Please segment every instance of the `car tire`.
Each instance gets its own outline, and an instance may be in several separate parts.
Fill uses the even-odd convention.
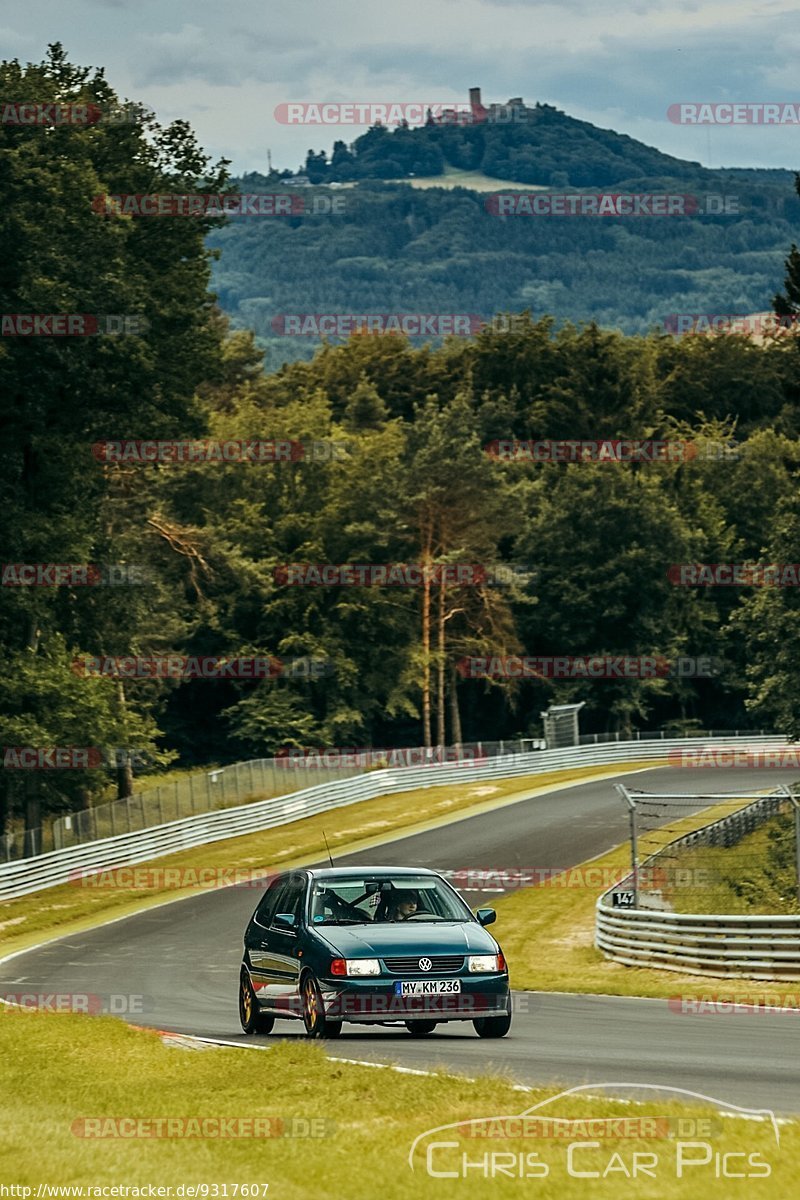
[[[473,1025],[478,1036],[486,1038],[497,1038],[505,1036],[510,1030],[512,1019],[510,1001],[505,1015],[473,1019]]]
[[[436,1021],[419,1019],[415,1019],[405,1021],[405,1025],[410,1034],[415,1037],[425,1036],[431,1034],[435,1029],[438,1023]]]
[[[303,1020],[307,1036],[311,1038],[335,1037],[341,1030],[341,1022],[328,1021],[324,1014],[324,1008],[318,983],[314,976],[309,972],[303,978],[300,984]]]
[[[273,1030],[275,1016],[259,1013],[257,998],[248,971],[243,966],[240,975],[239,1000],[239,1015],[242,1028],[246,1035],[260,1034],[267,1035]]]

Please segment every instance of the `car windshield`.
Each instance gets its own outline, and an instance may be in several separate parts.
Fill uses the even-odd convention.
[[[312,886],[310,909],[310,920],[313,925],[333,925],[377,923],[456,921],[461,922],[473,919],[470,909],[442,882],[431,876],[366,875],[362,877],[331,877],[315,880]]]

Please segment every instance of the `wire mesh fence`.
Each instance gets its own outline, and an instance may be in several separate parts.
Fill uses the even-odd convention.
[[[611,898],[614,906],[655,909],[667,912],[759,911],[791,912],[800,911],[800,807],[791,790],[783,785],[768,795],[718,794],[697,795],[651,794],[616,785],[629,807],[632,873]],[[765,836],[752,838],[760,830]]]
[[[203,812],[215,811],[261,799],[280,796],[316,784],[349,777],[360,772],[358,768],[323,766],[285,765],[281,759],[258,759],[231,765],[207,772],[194,772],[160,785],[143,787],[127,798],[62,815],[50,824],[37,829],[13,832],[0,837],[0,862],[7,862],[121,834],[134,832]]]
[[[671,730],[667,729],[653,732],[641,731],[621,731],[601,733],[588,733],[579,735],[578,744],[583,745],[604,744],[610,742],[665,740],[681,739],[735,737],[755,737],[769,736],[770,731],[762,730],[699,730],[691,729]]]
[[[75,845],[144,829],[192,815],[286,794],[313,785],[388,766],[420,766],[459,759],[474,760],[512,756],[550,748],[543,737],[530,737],[462,743],[454,747],[426,747],[289,752],[281,757],[250,760],[204,772],[192,772],[161,784],[146,776],[135,781],[135,793],[127,798],[64,814],[35,829],[19,828],[0,834],[0,862],[10,862]],[[670,740],[676,735],[667,731],[650,732],[581,734],[580,746],[633,741]],[[706,737],[763,736],[762,731],[693,731],[684,737]]]
[[[349,777],[386,766],[421,766],[456,760],[474,761],[525,753],[546,747],[543,739],[531,738],[468,743],[455,747],[426,747],[390,749],[347,749],[288,752],[281,757],[250,760],[204,772],[189,773],[159,785],[145,777],[136,781],[133,796],[62,815],[39,828],[14,830],[0,835],[0,862],[9,862],[125,833],[131,833],[196,814],[218,810],[258,800],[285,795],[315,785]]]

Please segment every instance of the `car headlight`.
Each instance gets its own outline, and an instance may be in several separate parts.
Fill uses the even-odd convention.
[[[365,959],[351,959],[345,960],[346,964],[346,971],[347,975],[352,977],[369,976],[375,976],[381,974],[380,962],[376,959]]]
[[[472,973],[484,973],[502,971],[505,967],[505,961],[502,955],[473,955],[468,957],[468,971]]]

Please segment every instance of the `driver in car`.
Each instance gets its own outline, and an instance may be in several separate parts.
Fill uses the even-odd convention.
[[[393,898],[387,914],[387,920],[395,922],[408,920],[417,912],[419,905],[419,895],[417,891],[412,889],[398,889],[396,894]]]

